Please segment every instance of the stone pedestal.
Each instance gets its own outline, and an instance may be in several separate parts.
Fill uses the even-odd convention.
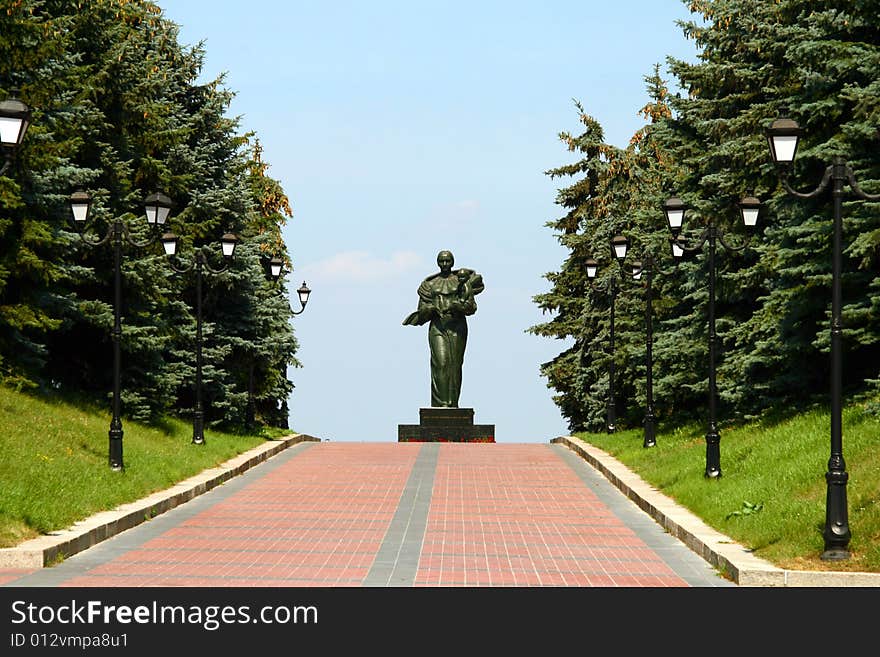
[[[420,423],[416,425],[398,425],[398,442],[478,442],[495,443],[495,425],[475,425],[473,421],[474,413],[473,408],[456,408],[433,407],[420,409]]]

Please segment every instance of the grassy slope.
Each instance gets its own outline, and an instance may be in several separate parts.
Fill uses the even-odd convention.
[[[112,472],[108,465],[108,444],[109,414],[106,408],[43,399],[0,387],[0,547],[8,547],[41,534],[68,527],[76,521],[165,488],[263,443],[268,438],[289,433],[281,430],[264,430],[258,435],[236,435],[206,429],[206,445],[191,445],[192,425],[188,422],[169,418],[162,426],[149,427],[123,419],[124,472]]]
[[[652,485],[702,518],[706,523],[754,551],[757,556],[789,569],[880,571],[880,418],[865,411],[865,404],[853,404],[845,409],[843,419],[843,453],[849,478],[847,486],[851,559],[827,563],[818,558],[824,548],[822,533],[825,522],[826,471],[830,452],[830,418],[826,408],[786,417],[770,418],[745,426],[720,428],[722,477],[714,481],[705,477],[705,427],[696,425],[660,432],[656,448],[642,448],[642,429],[620,431],[612,435],[583,433],[575,435],[615,456]],[[748,505],[761,509],[751,513]]]

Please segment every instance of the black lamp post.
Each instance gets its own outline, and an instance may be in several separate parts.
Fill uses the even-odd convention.
[[[109,432],[109,464],[111,469],[117,471],[123,470],[123,430],[120,414],[121,410],[120,394],[121,330],[121,277],[122,245],[124,241],[133,246],[141,248],[152,244],[158,235],[154,232],[149,240],[140,243],[132,238],[127,226],[119,217],[113,218],[104,237],[97,240],[90,240],[85,234],[90,218],[92,198],[87,192],[77,191],[68,197],[75,225],[83,241],[91,247],[100,246],[112,239],[114,250],[114,326],[111,334],[113,343],[113,389],[112,416]],[[145,201],[145,211],[148,224],[153,228],[159,227],[165,223],[172,207],[172,200],[161,193],[153,193]]]
[[[833,204],[831,358],[831,382],[830,455],[826,476],[826,516],[823,534],[824,542],[823,560],[844,560],[850,557],[848,546],[851,536],[848,520],[848,509],[846,488],[848,479],[842,445],[842,290],[841,281],[842,259],[842,205],[845,183],[849,182],[849,187],[859,200],[880,201],[880,194],[869,194],[860,189],[853,170],[843,158],[837,157],[828,165],[818,186],[812,192],[802,193],[792,188],[788,180],[797,150],[798,141],[803,132],[793,119],[779,118],[765,131],[777,173],[787,193],[800,199],[810,199],[818,196],[830,187]]]
[[[626,256],[626,248],[621,252],[615,251],[615,256],[622,272],[635,280],[639,280],[644,272],[646,281],[645,292],[646,345],[646,404],[644,420],[644,432],[643,447],[656,447],[656,433],[653,391],[653,354],[652,350],[653,340],[652,280],[655,272],[665,273],[657,267],[651,254],[645,253],[643,261],[635,261],[630,272],[624,268],[624,260]],[[626,241],[628,248],[628,239],[622,236],[613,238],[620,244]]]
[[[274,256],[265,262],[267,278],[277,284],[285,273],[284,262],[281,258]],[[300,288],[298,288],[297,293],[301,308],[297,311],[291,311],[294,316],[300,314],[305,310],[311,291],[304,280]],[[286,398],[282,403],[279,409],[280,415],[285,418],[283,427],[288,428],[287,422],[288,410]],[[286,381],[287,375],[287,363],[281,362],[281,375]]]
[[[709,478],[718,478],[722,474],[720,462],[720,436],[717,426],[717,405],[716,362],[717,340],[715,325],[716,242],[720,242],[724,248],[732,252],[738,252],[747,247],[751,238],[751,233],[747,236],[746,240],[741,246],[733,246],[725,240],[724,232],[709,217],[708,224],[697,239],[697,244],[690,247],[685,244],[680,235],[686,212],[688,207],[676,196],[665,200],[663,207],[668,226],[672,234],[672,253],[675,258],[682,258],[686,252],[700,251],[708,241],[709,247],[709,294],[708,317],[709,353],[709,419],[706,437],[706,457],[705,476]],[[760,200],[748,194],[739,203],[740,214],[745,226],[750,230],[755,227],[761,205]]]
[[[609,339],[609,381],[608,396],[606,402],[606,428],[608,433],[614,433],[616,426],[616,404],[614,392],[615,371],[614,354],[615,303],[618,290],[616,274],[612,272],[609,290],[610,294]],[[588,279],[593,280],[598,275],[598,263],[590,257],[585,263]],[[612,252],[616,249],[622,249],[625,254],[626,245],[616,244],[612,241]]]
[[[610,428],[608,429],[609,433],[614,430],[614,407],[613,394],[609,396],[605,403],[605,426]],[[587,271],[587,278],[592,286],[597,274],[599,273],[599,263],[592,258],[587,258],[584,263],[584,267]],[[611,372],[614,372],[613,346],[614,342],[614,314],[612,310],[611,319],[612,362],[611,365]],[[611,378],[609,390],[613,390],[614,378],[612,374]],[[612,300],[612,308],[614,307]]]
[[[0,168],[0,175],[4,174],[11,164],[18,149],[22,143],[30,122],[31,115],[30,108],[23,102],[17,98],[17,93],[14,89],[10,98],[0,102],[0,147],[3,151],[4,163]]]
[[[620,272],[637,279],[641,277],[641,267],[636,268],[631,272],[627,272],[622,265],[627,253],[629,246],[629,241],[624,235],[615,235],[611,240],[611,248],[612,254],[618,263]],[[612,335],[611,340],[612,350],[611,371],[614,372],[613,349],[613,326],[614,300],[617,290],[615,284],[616,276],[612,273],[612,284],[613,288],[612,305]],[[613,382],[610,388],[613,403]],[[613,427],[609,430],[613,432]]]
[[[171,258],[177,255],[179,239],[173,232],[166,232],[161,239],[165,253],[169,258],[170,265],[173,271],[180,274],[185,274],[194,269],[196,273],[196,314],[197,318],[196,333],[196,366],[195,403],[192,444],[205,445],[204,430],[204,415],[202,397],[202,287],[203,268],[213,274],[219,274],[227,269],[232,259],[239,240],[233,233],[225,233],[220,240],[224,263],[220,268],[211,268],[202,249],[196,249],[194,256],[189,265],[177,266]]]

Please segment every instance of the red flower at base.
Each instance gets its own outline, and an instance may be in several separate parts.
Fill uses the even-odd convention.
[[[427,438],[420,438],[410,437],[400,438],[397,442],[430,442],[453,443],[458,443],[462,442],[471,443],[495,443],[494,436],[487,436],[489,437],[465,438],[457,439],[453,438],[439,437],[431,439]]]

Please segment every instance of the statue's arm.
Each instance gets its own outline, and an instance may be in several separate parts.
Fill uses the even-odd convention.
[[[474,296],[474,292],[468,286],[467,293],[464,297],[459,300],[458,304],[460,312],[467,316],[475,313],[477,308]]]
[[[431,320],[438,312],[437,308],[435,304],[433,291],[430,285],[425,281],[418,287],[418,292],[419,300],[417,310],[409,315],[403,322],[404,325],[421,325]]]
[[[427,279],[420,284],[417,292],[419,297],[418,312],[423,322],[429,321],[439,313],[439,309],[436,302],[437,296],[433,287]]]
[[[429,321],[438,314],[438,310],[433,300],[425,300],[420,297],[417,312],[421,324]]]

